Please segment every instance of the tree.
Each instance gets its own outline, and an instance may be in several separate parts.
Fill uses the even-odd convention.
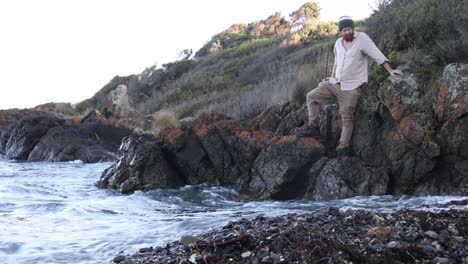
[[[300,31],[307,30],[308,25],[312,25],[319,17],[320,13],[320,8],[318,3],[314,2],[308,2],[303,5],[300,8],[289,15],[291,20],[292,26],[294,31]]]
[[[192,49],[185,49],[178,53],[178,56],[177,56],[179,60],[188,60],[191,56],[193,53]]]

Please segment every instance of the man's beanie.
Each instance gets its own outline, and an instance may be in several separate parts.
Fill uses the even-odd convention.
[[[343,28],[350,27],[354,28],[354,23],[351,17],[349,16],[342,16],[341,18],[340,16],[338,23],[339,30],[340,32]]]

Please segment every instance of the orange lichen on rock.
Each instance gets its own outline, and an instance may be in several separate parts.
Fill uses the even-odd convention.
[[[179,137],[186,135],[186,132],[183,130],[179,128],[169,128],[162,131],[161,131],[160,135],[162,139],[171,143],[172,144],[174,144]]]
[[[79,126],[81,122],[81,118],[80,115],[76,114],[73,116],[72,123],[73,121],[73,125],[78,126]]]
[[[417,115],[418,114],[411,114],[400,121],[399,127],[404,137],[409,140],[415,144],[421,144],[424,138],[424,132],[423,121],[422,117]]]
[[[270,133],[263,131],[255,131],[251,132],[247,131],[241,131],[238,135],[239,139],[244,142],[251,144],[252,144],[257,148],[264,148],[267,144],[269,141],[270,137]]]
[[[319,149],[322,154],[325,153],[325,148],[319,141],[315,139],[310,137],[305,137],[307,138],[301,138],[301,140],[303,143],[305,147],[313,149]]]
[[[196,135],[200,137],[204,137],[204,136],[208,135],[209,131],[207,128],[203,128],[201,129],[196,131]]]
[[[275,137],[272,141],[272,143],[275,144],[279,144],[289,142],[297,141],[298,137],[294,135],[287,135],[289,136]]]

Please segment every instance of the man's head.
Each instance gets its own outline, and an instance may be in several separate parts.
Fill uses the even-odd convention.
[[[338,24],[339,30],[342,36],[345,41],[352,41],[354,37],[354,23],[351,17],[347,16],[343,16],[339,18]]]

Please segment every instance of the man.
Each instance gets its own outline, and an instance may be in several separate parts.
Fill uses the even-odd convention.
[[[337,40],[334,47],[335,60],[331,77],[325,78],[317,87],[307,94],[308,119],[308,123],[303,127],[296,129],[296,135],[303,137],[313,137],[317,139],[321,136],[318,124],[320,105],[332,99],[337,99],[342,120],[342,128],[340,140],[337,150],[337,156],[351,156],[352,152],[350,147],[350,143],[353,130],[353,121],[355,109],[361,94],[361,86],[368,82],[368,57],[372,58],[376,62],[381,65],[393,76],[402,74],[401,70],[394,70],[389,64],[387,59],[371,40],[367,34],[354,31],[354,23],[350,16],[343,16],[339,18],[338,26],[342,37]]]

